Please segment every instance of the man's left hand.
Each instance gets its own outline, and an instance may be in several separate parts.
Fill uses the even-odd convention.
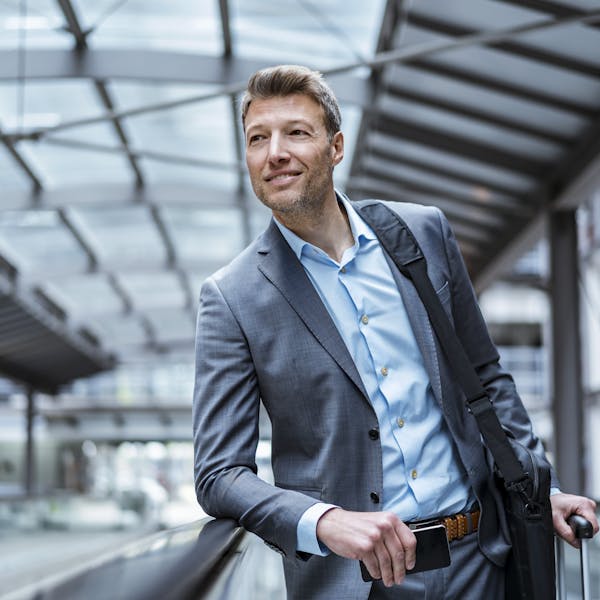
[[[592,523],[594,534],[598,533],[599,525],[595,512],[596,504],[593,500],[582,496],[561,493],[557,493],[550,497],[552,508],[553,523],[556,534],[562,538],[575,548],[579,548],[580,544],[567,522],[568,517],[574,514],[580,515]]]

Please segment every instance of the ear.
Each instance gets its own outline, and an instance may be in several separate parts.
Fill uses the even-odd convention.
[[[334,134],[331,144],[331,151],[332,161],[334,166],[340,163],[344,156],[344,139],[343,134],[340,130]]]

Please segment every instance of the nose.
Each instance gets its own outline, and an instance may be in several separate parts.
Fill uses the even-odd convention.
[[[276,133],[271,136],[269,143],[269,153],[268,158],[269,162],[274,163],[280,163],[289,160],[290,156],[284,139],[282,135]]]

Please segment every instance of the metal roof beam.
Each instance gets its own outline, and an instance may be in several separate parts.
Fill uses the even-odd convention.
[[[402,189],[405,195],[412,196],[416,198],[424,198],[436,199],[436,205],[438,198],[452,204],[459,210],[468,211],[471,218],[478,220],[481,225],[498,231],[506,227],[509,220],[506,214],[502,215],[492,209],[485,204],[475,202],[471,199],[449,192],[444,193],[441,189],[404,179],[379,173],[367,172],[365,176],[367,179],[378,180],[391,186],[397,186],[396,189]],[[513,215],[513,219],[519,216]]]
[[[146,334],[147,344],[152,347],[156,347],[157,343],[157,338],[155,330],[149,318],[135,309],[135,304],[123,285],[120,280],[120,275],[113,273],[107,273],[108,282],[113,288],[115,292],[123,302],[124,312],[129,316],[136,317],[140,322]],[[118,351],[116,347],[114,351]]]
[[[114,276],[127,278],[130,274],[153,276],[167,273],[192,272],[210,274],[224,265],[225,260],[207,259],[201,259],[196,261],[185,262],[178,266],[177,270],[159,264],[137,260],[118,263],[112,262],[100,265],[92,273],[109,277]],[[65,267],[59,264],[41,266],[38,270],[31,268],[28,272],[28,276],[39,281],[43,280],[60,281],[71,278],[90,274],[90,270],[86,268],[75,269],[69,265]],[[134,308],[124,306],[124,313]]]
[[[78,17],[70,0],[57,0],[57,3],[67,22],[67,30],[74,36],[77,50],[82,50],[87,49],[87,42],[86,38],[89,32],[84,32],[80,24]]]
[[[474,85],[528,101],[575,114],[585,118],[593,116],[595,110],[579,103],[575,100],[559,98],[548,94],[542,90],[536,90],[513,81],[509,82],[500,80],[489,74],[475,74],[459,66],[437,63],[430,59],[422,59],[409,63],[414,67],[420,70]]]
[[[552,0],[498,0],[503,3],[516,6],[520,8],[527,8],[547,15],[551,15],[556,18],[573,17],[586,14],[584,10],[556,2]],[[596,28],[600,28],[600,23],[588,23],[584,25]]]
[[[423,145],[450,152],[459,156],[464,156],[481,162],[503,167],[516,172],[526,174],[538,178],[545,176],[552,165],[527,157],[502,150],[490,144],[475,141],[458,133],[450,134],[425,125],[417,125],[396,115],[386,113],[380,117],[384,124],[382,129],[384,133],[417,142]]]
[[[419,92],[412,91],[393,83],[385,90],[391,97],[405,99],[417,103],[422,106],[427,106],[469,118],[474,121],[478,121],[522,134],[537,138],[541,140],[563,145],[571,143],[573,138],[567,135],[549,131],[533,125],[515,121],[508,116],[496,115],[484,110],[465,105],[447,98],[435,98]]]
[[[58,77],[88,77],[103,79],[121,77],[157,80],[211,82],[216,78],[226,83],[218,91],[154,105],[135,108],[115,114],[104,115],[61,124],[53,128],[41,129],[20,137],[35,138],[69,127],[82,126],[104,121],[192,104],[229,94],[237,93],[245,89],[248,75],[255,70],[265,66],[264,61],[254,61],[254,69],[244,72],[251,61],[241,63],[237,60],[221,59],[165,53],[138,52],[128,53],[128,60],[123,60],[123,51],[107,51],[74,57],[68,52],[57,68],[56,57],[47,56],[47,51],[28,53],[28,78],[40,77],[36,72],[36,60],[46,65],[44,76],[51,76],[48,71],[53,69]],[[577,17],[560,19],[547,19],[501,30],[478,32],[448,41],[444,40],[381,52],[371,59],[352,62],[321,71],[333,80],[339,76],[360,68],[368,67],[375,69],[398,62],[410,62],[445,51],[477,45],[497,43],[521,33],[539,31],[561,24],[599,21],[600,9]],[[11,51],[0,52],[7,55],[0,62],[0,79],[15,79],[12,67],[2,71],[2,64],[14,64],[16,53]],[[173,62],[173,56],[177,57],[175,69],[170,63],[166,72],[160,77],[160,71],[165,71],[165,63]],[[106,72],[102,59],[107,59],[111,64],[111,74]],[[182,77],[189,69],[193,69],[193,76]],[[209,72],[201,68],[203,62]],[[172,73],[179,73],[175,78]]]
[[[223,57],[232,57],[232,42],[230,16],[228,0],[219,0],[219,4],[220,16],[223,40]]]
[[[40,179],[33,169],[23,157],[16,147],[16,145],[12,140],[10,136],[6,136],[0,130],[0,142],[2,143],[19,167],[26,175],[31,182],[33,187],[33,191],[37,193],[43,189],[43,187]]]
[[[557,53],[551,52],[515,41],[510,41],[510,35],[508,41],[496,41],[482,42],[482,44],[520,57],[530,59],[554,67],[565,69],[596,78],[600,77],[600,68],[590,63],[582,62]],[[460,39],[481,33],[476,30],[461,25],[449,23],[428,15],[418,14],[418,12],[411,12],[408,17],[409,24],[434,32]],[[560,23],[559,18],[555,22]]]
[[[524,203],[513,197],[494,197],[490,194],[483,199],[475,189],[471,190],[471,195],[464,195],[450,189],[443,183],[418,181],[393,171],[394,163],[369,158],[363,166],[363,174],[368,177],[379,178],[399,186],[406,191],[414,191],[418,193],[432,196],[441,195],[458,203],[494,212],[492,217],[498,226],[503,225],[507,216],[512,217],[516,216],[525,217],[534,212],[533,208],[528,209]]]
[[[236,159],[238,167],[238,181],[236,199],[241,215],[243,234],[243,240],[244,246],[248,245],[253,238],[250,220],[251,216],[247,200],[245,179],[246,174],[245,157],[245,142],[241,141],[245,139],[237,98],[235,94],[231,94],[230,99],[231,116],[234,135],[234,143]]]
[[[205,185],[166,183],[159,183],[139,189],[125,183],[104,183],[91,186],[82,185],[62,187],[43,191],[38,195],[28,191],[15,189],[11,191],[11,206],[16,209],[75,207],[114,207],[145,204],[169,207],[182,207],[203,210],[237,209],[237,194],[236,190],[228,191]],[[247,198],[252,201],[255,197],[249,192]],[[256,200],[256,207],[260,206]]]
[[[451,220],[453,225],[457,221],[472,228],[474,233],[471,235],[480,243],[484,238],[489,244],[492,236],[496,234],[499,225],[498,220],[490,220],[489,216],[482,211],[473,211],[471,207],[458,204],[455,200],[452,200],[438,194],[423,193],[418,191],[407,192],[395,182],[378,177],[360,176],[356,181],[356,189],[363,192],[363,198],[365,192],[371,197],[378,198],[390,202],[405,202],[431,205],[435,198],[435,203]],[[481,231],[487,231],[486,237],[481,238]]]
[[[404,9],[404,0],[398,2],[395,0],[387,0],[385,8],[383,12],[376,48],[376,53],[387,51],[392,47],[398,26],[401,14],[406,17]],[[361,162],[365,147],[364,140],[366,140],[371,123],[371,114],[363,112],[361,116],[361,121],[358,130],[357,139],[363,143],[356,143],[349,171],[349,179],[355,173],[359,171]],[[381,90],[382,70],[373,69],[369,77],[370,85],[368,89],[372,100],[374,102]]]
[[[40,141],[57,146],[108,154],[122,153],[126,153],[129,158],[137,164],[138,159],[144,158],[172,164],[184,165],[225,170],[229,172],[233,170],[239,171],[243,174],[245,171],[245,165],[243,162],[233,163],[228,163],[186,156],[182,156],[149,150],[138,150],[123,146],[114,146],[66,138],[51,136],[41,138]]]
[[[139,187],[143,186],[144,180],[137,159],[132,153],[130,148],[129,141],[123,129],[120,118],[116,117],[111,119],[114,129],[122,145],[122,149],[126,155],[131,168],[134,172],[136,183]],[[104,106],[111,114],[115,114],[115,107],[105,82],[97,80],[94,83],[97,92]]]
[[[490,192],[509,196],[521,202],[526,198],[522,193],[517,193],[509,187],[498,184],[487,179],[468,174],[463,174],[453,170],[439,166],[432,161],[431,163],[417,160],[407,155],[398,155],[391,151],[383,150],[376,145],[369,148],[369,155],[378,158],[417,169],[431,174],[435,176],[439,176],[461,184],[483,189]]]
[[[600,187],[600,118],[599,116],[582,137],[568,159],[564,160],[558,169],[553,170],[539,188],[534,201],[540,198],[546,201],[537,202],[539,208],[535,217],[520,226],[513,227],[509,240],[499,239],[490,260],[486,261],[474,281],[478,289],[484,288],[511,265],[517,257],[543,235],[547,224],[548,210],[574,208],[589,198],[591,194]]]
[[[176,248],[175,245],[162,216],[160,207],[153,205],[149,205],[149,209],[150,215],[156,227],[160,237],[165,247],[167,255],[167,266],[171,269],[175,268],[178,265]]]
[[[70,232],[88,257],[89,269],[91,271],[97,270],[99,262],[98,256],[99,252],[86,227],[70,207],[62,207],[57,210],[60,219]]]

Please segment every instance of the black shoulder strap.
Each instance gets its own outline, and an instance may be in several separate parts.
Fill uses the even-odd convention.
[[[483,438],[493,457],[508,488],[524,480],[526,476],[507,438],[491,402],[454,329],[428,277],[426,259],[416,239],[402,218],[395,212],[380,202],[362,204],[358,203],[354,205],[361,216],[373,230],[383,247],[395,263],[403,275],[411,279],[427,311],[433,328],[454,374],[466,397],[468,410],[474,415]]]

